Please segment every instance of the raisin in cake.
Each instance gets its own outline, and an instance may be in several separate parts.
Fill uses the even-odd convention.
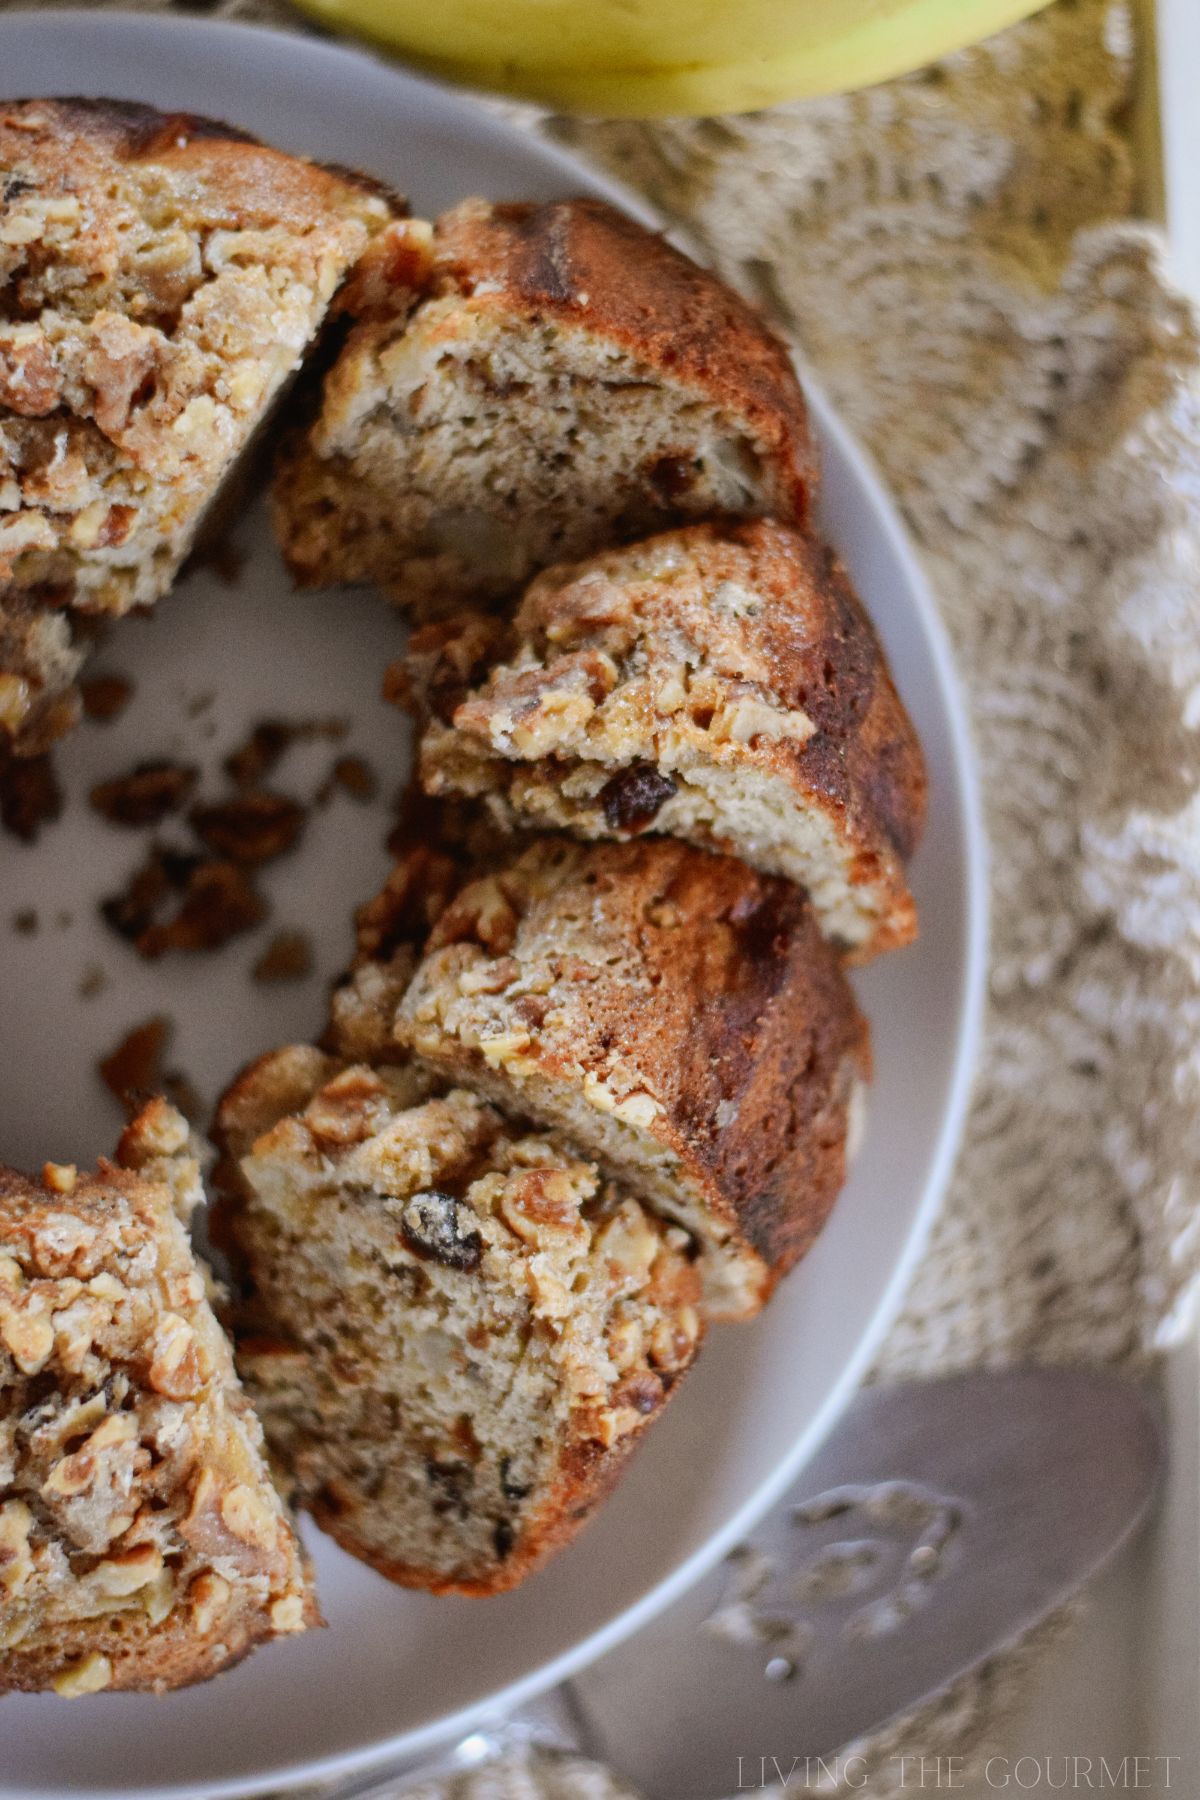
[[[788,353],[741,298],[658,238],[599,201],[493,205],[472,199],[438,221],[421,273],[412,254],[373,253],[346,297],[360,317],[326,382],[315,422],[283,458],[276,488],[277,527],[286,559],[302,583],[371,582],[385,586],[420,617],[444,614],[467,600],[502,596],[545,565],[681,520],[722,513],[803,518],[816,478],[804,403]]]
[[[868,1069],[867,1032],[833,946],[823,938],[806,896],[792,884],[666,838],[587,846],[565,838],[542,838],[512,849],[487,874],[467,882],[440,915],[395,1014],[394,1037],[445,1077],[470,1086],[506,1110],[557,1130],[663,1215],[681,1224],[701,1244],[706,1309],[713,1318],[749,1317],[809,1245],[832,1206],[844,1175],[847,1134]]]
[[[264,1640],[317,1622],[297,1541],[264,1465],[262,1433],[235,1375],[229,1346],[212,1313],[177,1210],[195,1199],[196,1171],[181,1118],[157,1103],[127,1131],[122,1152],[145,1172],[103,1164],[94,1176],[48,1163],[39,1181],[0,1168],[0,1691],[52,1688],[69,1697],[109,1689],[165,1690],[210,1677]]]
[[[310,1048],[296,1047],[259,1059],[235,1083],[218,1111],[225,1191],[213,1224],[245,1281],[238,1359],[279,1464],[295,1484],[296,1496],[344,1547],[398,1583],[482,1595],[513,1587],[573,1536],[692,1361],[701,1333],[697,1279],[686,1234],[653,1218],[558,1142],[504,1119],[469,1092],[439,1088],[415,1065],[347,1065]]]
[[[484,796],[500,821],[528,828],[566,828],[586,838],[627,838],[648,829],[731,852],[758,869],[786,876],[807,888],[826,933],[861,958],[912,940],[917,918],[903,868],[922,831],[926,787],[922,753],[871,625],[833,552],[796,530],[770,521],[697,524],[544,573],[529,586],[510,628],[471,614],[449,625],[430,624],[413,635],[407,660],[408,687],[432,716],[420,745],[420,776],[427,793]]]
[[[0,102],[0,734],[35,752],[71,724],[77,707],[71,684],[89,638],[100,623],[160,598],[191,545],[199,520],[286,379],[302,360],[344,275],[392,218],[393,204],[371,184],[265,147],[244,134],[206,120],[103,99]]]

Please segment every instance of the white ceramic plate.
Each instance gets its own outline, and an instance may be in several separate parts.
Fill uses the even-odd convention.
[[[221,1796],[348,1773],[381,1757],[425,1751],[582,1666],[675,1597],[738,1538],[795,1473],[834,1421],[893,1311],[944,1186],[962,1117],[980,1010],[984,957],[984,850],[963,717],[941,628],[893,513],[869,468],[814,393],[825,467],[824,520],[874,614],[929,756],[932,800],[929,830],[913,871],[922,920],[921,944],[869,970],[858,985],[875,1027],[877,1069],[868,1134],[850,1184],[818,1246],[756,1325],[722,1330],[611,1502],[574,1548],[516,1594],[486,1601],[438,1600],[393,1588],[310,1531],[329,1630],[267,1649],[213,1684],[168,1697],[9,1698],[0,1703],[0,1795]],[[268,875],[275,925],[302,924],[315,936],[319,974],[296,985],[263,989],[246,978],[272,926],[209,957],[144,965],[96,921],[95,898],[117,887],[146,841],[103,824],[84,805],[89,785],[147,755],[188,755],[216,781],[220,755],[262,716],[343,714],[354,721],[344,748],[363,752],[395,793],[407,767],[407,735],[400,717],[376,700],[381,669],[402,641],[398,620],[371,596],[293,596],[257,513],[240,528],[247,559],[234,585],[195,574],[149,624],[126,623],[99,661],[136,677],[136,700],[116,725],[83,727],[60,756],[70,800],[64,819],[31,850],[0,843],[0,1157],[33,1167],[46,1157],[87,1161],[111,1146],[120,1121],[93,1064],[132,1024],[160,1011],[177,1019],[172,1056],[211,1100],[236,1064],[272,1044],[310,1035],[322,1020],[324,985],[347,955],[350,907],[384,876],[383,813],[341,797],[313,819],[301,851]],[[217,115],[283,146],[371,170],[407,191],[423,213],[471,193],[528,198],[613,190],[590,172],[491,117],[467,99],[338,48],[225,24],[85,13],[0,15],[0,94],[106,94]],[[332,756],[328,743],[298,749],[280,771],[281,786],[310,795]],[[81,1002],[78,984],[91,964],[107,972],[105,991]],[[9,916],[30,906],[40,915],[36,936],[10,934]]]

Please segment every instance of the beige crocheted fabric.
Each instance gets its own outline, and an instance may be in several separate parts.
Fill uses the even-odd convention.
[[[525,119],[608,167],[684,226],[724,274],[769,303],[793,333],[843,418],[873,453],[901,505],[935,587],[970,701],[993,853],[990,1018],[969,1131],[943,1214],[876,1371],[884,1380],[1023,1359],[1137,1361],[1179,1331],[1200,1276],[1200,797],[1200,339],[1194,317],[1162,277],[1157,236],[1129,219],[1132,171],[1119,126],[1137,49],[1126,5],[1112,0],[1061,0],[1037,18],[926,72],[857,96],[801,104],[746,118],[634,125]],[[1009,1658],[910,1726],[903,1748],[971,1753],[986,1741],[1015,1687]],[[220,13],[294,22],[268,0],[232,0]],[[885,1796],[895,1736],[872,1747],[882,1773],[862,1794]]]
[[[454,1775],[431,1778],[412,1786],[401,1782],[391,1789],[381,1789],[377,1800],[389,1800],[392,1793],[406,1800],[641,1800],[638,1796],[602,1765],[572,1755],[546,1754],[524,1747],[478,1767]]]
[[[885,1378],[1018,1358],[1123,1360],[1162,1342],[1176,1326],[1200,1267],[1200,1111],[1195,1050],[1200,1022],[1200,508],[1200,346],[1191,312],[1163,281],[1156,235],[1127,220],[1132,173],[1115,121],[1128,96],[1134,41],[1124,5],[1077,0],[911,78],[858,96],[793,106],[750,118],[651,125],[571,125],[557,130],[685,222],[723,272],[769,301],[787,320],[842,416],[875,455],[918,543],[955,645],[981,763],[992,857],[993,935],[989,1024],[969,1134],[943,1215],[878,1367]]]

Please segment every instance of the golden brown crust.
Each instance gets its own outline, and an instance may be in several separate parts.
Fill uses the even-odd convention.
[[[470,1082],[503,1105],[562,1126],[561,1101],[575,1104],[568,1130],[625,1181],[637,1181],[638,1155],[583,1136],[595,1115],[637,1128],[641,1144],[674,1162],[666,1177],[641,1169],[642,1190],[660,1207],[677,1192],[694,1211],[675,1213],[708,1243],[710,1307],[715,1317],[754,1312],[819,1231],[843,1181],[848,1110],[855,1081],[869,1074],[868,1036],[833,948],[823,939],[804,894],[786,882],[666,839],[586,846],[542,838],[464,889],[439,919],[396,1020],[396,1037],[447,1075]]]
[[[525,318],[553,318],[568,326],[581,322],[650,367],[669,372],[673,380],[709,392],[716,403],[747,419],[776,471],[775,510],[784,517],[806,519],[818,478],[804,401],[788,351],[741,296],[667,243],[605,202],[589,198],[549,203],[463,204],[438,221],[437,265],[468,294],[486,280],[491,308]]]

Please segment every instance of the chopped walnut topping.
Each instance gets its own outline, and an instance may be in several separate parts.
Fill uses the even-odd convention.
[[[161,1099],[154,1099],[139,1112],[136,1119],[123,1135],[118,1146],[118,1160],[124,1166],[143,1168],[148,1161],[180,1156],[188,1152],[190,1139],[186,1118]]]
[[[199,858],[158,848],[131,877],[124,892],[101,902],[100,912],[112,929],[131,942],[143,958],[154,959],[172,950],[197,951],[214,949],[261,922],[266,915],[266,903],[254,888],[245,869],[229,861]],[[177,910],[165,919],[161,915],[173,901]]]
[[[304,1603],[300,1594],[290,1594],[274,1602],[270,1611],[271,1624],[276,1631],[282,1634],[287,1634],[301,1631],[305,1624]]]
[[[482,961],[463,970],[459,978],[459,990],[463,995],[498,994],[517,981],[520,975],[520,966],[512,956],[502,956],[494,959]]]
[[[234,1536],[256,1549],[270,1549],[274,1547],[277,1527],[275,1514],[255,1490],[243,1484],[237,1484],[223,1496],[220,1509],[223,1522]]]
[[[45,825],[53,822],[60,816],[63,803],[61,790],[49,755],[22,758],[10,757],[0,746],[0,821],[9,832],[25,843],[34,843]]]
[[[150,925],[136,940],[136,948],[149,960],[171,951],[200,951],[218,948],[230,939],[254,928],[266,915],[266,904],[251,884],[244,870],[232,862],[214,861],[199,864],[188,877],[181,905],[173,920]]]
[[[201,1350],[191,1326],[175,1313],[166,1313],[159,1321],[149,1347],[150,1358],[148,1380],[154,1390],[174,1400],[194,1398],[208,1374]]]
[[[26,1375],[36,1375],[47,1363],[54,1345],[54,1331],[51,1322],[43,1313],[35,1311],[28,1306],[7,1308],[0,1313],[0,1337],[19,1369]]]
[[[52,348],[42,328],[34,323],[6,323],[0,323],[0,404],[24,417],[42,417],[54,411],[60,400],[62,384]]]
[[[132,1028],[112,1051],[97,1064],[98,1071],[105,1084],[131,1117],[138,1111],[140,1099],[161,1087],[161,1061],[172,1026],[168,1018],[159,1014]]]
[[[96,674],[80,683],[80,693],[84,712],[88,719],[101,723],[107,723],[116,719],[128,704],[134,691],[133,684],[129,679],[113,674]]]
[[[497,1032],[481,1038],[479,1046],[480,1052],[488,1066],[494,1068],[506,1067],[518,1074],[525,1070],[532,1071],[537,1065],[525,1054],[533,1044],[529,1031],[515,1030],[506,1032]]]
[[[339,788],[355,800],[365,804],[375,797],[378,789],[377,778],[366,761],[360,756],[344,756],[336,759],[327,778],[316,796],[317,804],[323,804],[331,798],[335,788]]]
[[[81,1697],[101,1691],[109,1686],[112,1680],[112,1665],[109,1658],[97,1652],[93,1652],[65,1668],[53,1680],[52,1685],[56,1693],[65,1698]]]
[[[586,1239],[589,1234],[580,1214],[576,1182],[566,1170],[536,1169],[509,1179],[497,1209],[511,1230],[525,1243],[541,1248],[561,1243],[564,1238]]]
[[[276,934],[254,966],[252,973],[257,982],[268,983],[301,979],[313,972],[313,958],[311,941],[305,933],[298,931],[283,931]]]
[[[92,1572],[90,1582],[103,1594],[110,1597],[127,1597],[144,1589],[157,1579],[163,1568],[163,1558],[158,1548],[150,1544],[142,1544],[100,1562]]]
[[[519,916],[498,880],[492,877],[484,877],[472,883],[438,922],[438,931],[442,941],[449,942],[459,938],[472,937],[494,955],[502,955],[511,950],[516,937]]]
[[[34,1568],[30,1542],[34,1519],[29,1507],[20,1499],[11,1499],[0,1504],[0,1591],[10,1596],[19,1593],[32,1576]]]
[[[272,771],[293,743],[319,738],[336,740],[345,736],[348,729],[347,721],[338,717],[295,721],[272,719],[262,721],[254,727],[248,739],[226,758],[224,767],[231,780],[240,788],[257,788]]]
[[[658,1322],[651,1336],[649,1349],[651,1361],[657,1369],[673,1372],[689,1366],[700,1334],[700,1323],[696,1308],[684,1305],[671,1317],[665,1317]]]
[[[117,438],[125,429],[135,397],[156,371],[160,357],[161,334],[114,313],[103,312],[96,315],[90,326],[90,343],[83,360],[83,376],[94,390],[93,416],[100,431],[110,438]]]
[[[210,1631],[216,1619],[228,1604],[232,1591],[228,1583],[221,1576],[211,1572],[205,1572],[197,1577],[192,1584],[188,1595],[194,1629],[202,1636],[206,1636]]]
[[[747,744],[759,737],[769,740],[789,739],[802,744],[815,735],[817,727],[809,714],[801,710],[785,710],[753,696],[738,696],[723,705],[714,716],[710,729],[714,741]]]
[[[607,1260],[619,1279],[642,1279],[647,1275],[659,1251],[661,1240],[636,1201],[626,1200],[600,1230],[596,1240],[596,1253]]]
[[[282,721],[264,721],[255,727],[249,738],[226,758],[225,769],[231,780],[239,787],[255,787],[274,767],[294,739],[293,727]]]
[[[89,796],[91,806],[112,824],[134,828],[153,826],[181,808],[195,786],[199,772],[195,767],[159,760],[140,763],[128,774],[110,779],[93,787]]]
[[[215,855],[243,865],[257,865],[281,856],[293,848],[299,839],[305,823],[304,808],[288,797],[263,790],[250,790],[229,801],[195,806],[189,815],[191,824],[197,835]]]

